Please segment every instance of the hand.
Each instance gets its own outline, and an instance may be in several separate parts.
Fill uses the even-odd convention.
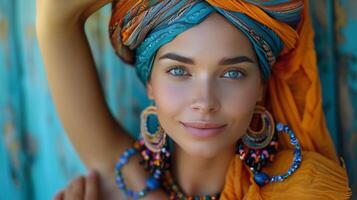
[[[55,195],[54,200],[99,200],[99,195],[98,178],[96,172],[92,171],[91,171],[88,176],[80,176],[75,179],[71,181],[67,188],[66,188]]]
[[[55,195],[54,200],[97,200],[101,199],[112,200],[127,199],[120,194],[119,190],[116,186],[112,187],[113,185],[106,182],[102,182],[102,184],[99,184],[101,178],[95,171],[91,171],[88,176],[80,176],[71,181],[67,188],[62,190]],[[144,197],[143,196],[142,200],[167,200],[170,198],[163,192],[165,191],[161,190],[156,190],[149,193]]]
[[[64,25],[69,23],[78,21],[84,23],[87,18],[93,13],[100,8],[108,3],[112,2],[114,0],[36,0],[36,21],[41,23],[35,23],[38,25],[45,23],[44,26],[46,26],[49,24],[62,24]]]

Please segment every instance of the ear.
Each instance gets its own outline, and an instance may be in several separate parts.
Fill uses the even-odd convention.
[[[150,81],[147,81],[146,83],[147,95],[150,100],[154,100],[154,94],[152,85]]]

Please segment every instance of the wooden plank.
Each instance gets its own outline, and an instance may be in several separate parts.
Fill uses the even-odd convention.
[[[0,167],[0,178],[1,176],[0,187],[2,188],[2,192],[0,192],[0,199],[24,199],[29,193],[27,185],[28,181],[26,175],[26,156],[23,151],[24,147],[22,139],[23,133],[23,120],[21,100],[23,96],[20,83],[21,79],[21,70],[19,67],[19,59],[16,54],[20,48],[16,40],[17,35],[17,31],[16,27],[17,17],[15,13],[15,1],[8,2],[3,0],[0,0],[0,111],[0,158],[1,162]]]
[[[54,194],[61,188],[65,186],[70,179],[84,172],[84,168],[73,148],[70,144],[61,125],[54,107],[49,90],[41,55],[39,49],[35,31],[35,0],[30,0],[26,1],[18,1],[17,10],[17,15],[19,19],[19,25],[18,30],[19,34],[18,40],[22,47],[22,71],[23,75],[21,80],[25,98],[21,100],[24,107],[25,119],[25,129],[29,143],[28,147],[26,151],[30,158],[31,167],[30,171],[31,175],[31,199],[52,199]]]
[[[61,188],[67,184],[69,180],[78,175],[84,171],[83,167],[80,162],[77,155],[70,144],[60,123],[52,102],[39,49],[35,31],[35,0],[30,0],[26,1],[17,1],[16,11],[18,31],[18,42],[21,46],[21,51],[13,54],[22,58],[20,64],[22,72],[21,83],[23,88],[24,98],[22,102],[24,109],[24,127],[28,144],[26,152],[29,156],[28,162],[30,166],[29,172],[31,195],[27,197],[30,199],[52,199],[54,194]]]
[[[341,124],[341,133],[343,140],[342,147],[344,154],[344,156],[348,171],[350,180],[350,184],[354,194],[357,194],[357,159],[356,161],[357,155],[357,40],[356,36],[357,28],[357,15],[356,11],[357,5],[357,1],[347,0],[340,0],[335,2],[336,23],[335,27],[338,53],[338,61],[337,65],[339,69],[338,78],[339,82],[339,117]]]
[[[337,98],[336,69],[335,45],[334,24],[334,19],[333,0],[325,0],[321,1],[310,1],[310,11],[312,18],[313,25],[315,33],[315,37],[314,39],[318,62],[318,66],[322,89],[323,103],[323,109],[325,113],[328,128],[333,139],[336,148],[338,153],[341,154],[340,145],[340,138],[338,133],[338,129],[337,108],[336,110],[337,102]]]

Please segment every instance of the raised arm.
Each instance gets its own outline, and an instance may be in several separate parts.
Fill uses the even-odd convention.
[[[68,1],[41,0],[38,4],[38,9],[36,22],[36,26],[40,47],[44,62],[50,89],[56,108],[62,123],[70,139],[80,156],[83,162],[88,166],[101,168],[106,166],[109,160],[114,160],[115,157],[132,143],[132,140],[114,120],[107,107],[105,101],[90,49],[84,30],[84,21],[78,13],[64,12],[64,10],[71,10],[74,5],[61,5],[64,4],[72,4]],[[53,13],[57,13],[63,16],[53,16]],[[53,7],[46,4],[53,3]],[[108,0],[104,0],[101,2],[109,2]],[[89,2],[94,0],[84,0]],[[41,9],[46,10],[44,13]]]
[[[89,168],[96,169],[99,173],[102,180],[100,184],[108,184],[102,189],[111,190],[103,192],[109,194],[119,190],[115,188],[114,179],[114,169],[117,158],[125,149],[132,145],[133,139],[124,131],[111,114],[105,101],[87,38],[84,31],[84,26],[87,16],[112,0],[74,0],[70,1],[48,0],[37,0],[36,23],[36,28],[41,52],[43,57],[49,85],[56,108],[62,123],[71,141],[83,162]],[[146,175],[143,169],[135,162],[130,162],[123,172],[131,178],[127,182],[138,189],[144,186]]]

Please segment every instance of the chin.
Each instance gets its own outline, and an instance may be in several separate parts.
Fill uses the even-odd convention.
[[[173,130],[172,133],[178,133],[176,134],[167,135],[174,141],[176,148],[179,148],[188,155],[193,157],[207,159],[215,158],[223,154],[231,151],[231,148],[234,148],[235,141],[233,144],[231,140],[234,140],[229,133],[230,132],[226,132],[210,137],[202,138],[194,137],[186,132],[187,131],[180,129],[182,130]]]
[[[192,142],[186,142],[184,145],[180,145],[180,146],[185,152],[191,156],[195,157],[199,157],[207,159],[213,158],[218,156],[225,151],[225,149],[219,148],[217,144],[213,144],[209,142],[195,141],[190,141]]]

